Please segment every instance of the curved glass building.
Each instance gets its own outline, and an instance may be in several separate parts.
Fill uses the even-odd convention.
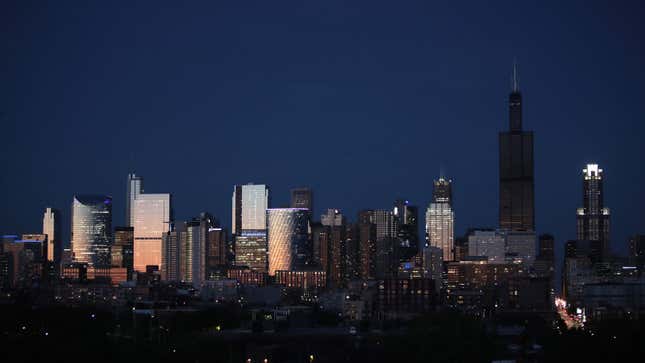
[[[269,275],[275,275],[276,271],[283,270],[290,271],[298,268],[304,266],[308,259],[308,250],[307,246],[308,238],[308,230],[309,210],[305,208],[275,208],[271,209],[267,209],[267,227],[268,253]]]
[[[110,247],[112,239],[112,197],[103,195],[78,195],[73,197],[72,208],[71,245],[75,262],[87,263],[91,266],[106,266],[110,264]]]

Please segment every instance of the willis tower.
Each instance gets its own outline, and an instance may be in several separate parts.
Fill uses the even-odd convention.
[[[522,131],[522,96],[519,90],[517,74],[517,68],[514,64],[512,91],[509,96],[509,109],[510,131],[499,132],[499,174],[500,178],[499,203],[499,225],[501,229],[520,231],[535,231],[534,204],[534,169],[533,146],[533,131]]]

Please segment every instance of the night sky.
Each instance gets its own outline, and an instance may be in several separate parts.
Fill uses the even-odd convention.
[[[67,240],[72,196],[76,193],[102,193],[114,196],[114,225],[123,225],[127,172],[143,175],[147,192],[173,192],[176,218],[182,220],[209,210],[230,227],[231,196],[234,183],[268,183],[274,208],[288,204],[290,187],[310,185],[315,191],[316,216],[326,208],[338,208],[352,220],[362,208],[390,208],[397,197],[419,205],[423,214],[432,194],[432,181],[442,172],[453,180],[457,236],[470,227],[496,227],[498,210],[498,132],[508,128],[507,102],[513,59],[517,59],[524,102],[524,129],[535,131],[536,219],[538,233],[553,232],[559,244],[575,237],[575,210],[582,204],[581,171],[587,162],[597,162],[605,171],[605,203],[612,211],[612,249],[624,253],[628,235],[645,232],[644,148],[645,124],[645,12],[639,2],[493,2],[366,2],[357,6],[334,1],[249,1],[169,3],[53,2],[8,1],[0,5],[0,115],[1,130],[0,233],[40,232],[44,207],[60,208]]]

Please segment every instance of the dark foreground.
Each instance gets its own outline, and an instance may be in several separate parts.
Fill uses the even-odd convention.
[[[429,314],[408,322],[392,322],[375,329],[365,324],[358,326],[355,333],[328,320],[320,319],[310,328],[291,328],[288,324],[276,325],[274,330],[260,332],[256,327],[241,329],[239,322],[247,318],[244,312],[234,307],[220,307],[194,312],[176,312],[143,320],[131,311],[99,311],[90,307],[36,307],[23,304],[1,305],[0,319],[2,362],[249,362],[312,362],[489,362],[502,359],[545,362],[566,361],[586,362],[641,361],[645,354],[645,324],[641,321],[613,321],[595,325],[584,331],[567,331],[559,321],[527,316],[516,316],[484,321],[449,311]]]

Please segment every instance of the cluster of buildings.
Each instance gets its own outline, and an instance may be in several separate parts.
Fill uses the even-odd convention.
[[[128,175],[124,224],[113,226],[113,199],[104,195],[75,195],[71,207],[71,237],[69,246],[64,245],[60,233],[61,214],[53,208],[45,209],[42,233],[4,236],[0,244],[0,279],[5,290],[55,284],[64,286],[92,282],[108,286],[104,298],[122,296],[108,289],[121,287],[136,295],[142,287],[156,286],[155,296],[167,296],[163,286],[174,286],[174,293],[195,296],[214,301],[273,301],[271,297],[288,295],[355,319],[400,317],[446,306],[482,316],[506,310],[550,314],[554,313],[555,238],[549,234],[537,234],[535,227],[533,133],[522,128],[522,97],[515,77],[509,103],[510,130],[499,133],[499,223],[497,228],[472,228],[463,236],[455,236],[452,181],[442,176],[433,182],[432,199],[425,212],[425,237],[421,231],[418,207],[405,200],[396,200],[390,208],[361,210],[353,221],[337,209],[328,209],[318,219],[314,214],[314,192],[309,188],[292,188],[289,208],[272,208],[267,184],[235,184],[232,195],[232,224],[229,231],[215,216],[205,212],[188,221],[175,220],[171,193],[145,193],[142,176]],[[610,213],[603,200],[603,170],[591,163],[583,171],[583,207],[577,210],[577,240],[567,241],[563,277],[563,296],[571,307],[595,318],[612,314],[639,314],[645,303],[645,286],[641,277],[645,253],[644,236],[635,236],[631,243],[632,259],[618,259],[609,254]],[[73,288],[55,295],[82,296]]]
[[[629,238],[629,253],[627,257],[614,256],[610,251],[610,210],[604,205],[603,188],[603,170],[594,164],[590,164],[583,171],[583,206],[577,210],[577,239],[565,242],[562,289],[564,300],[582,322],[588,319],[617,318],[626,318],[640,315],[645,308],[645,281],[641,275],[645,265],[643,258],[645,250],[645,235],[636,235]]]

